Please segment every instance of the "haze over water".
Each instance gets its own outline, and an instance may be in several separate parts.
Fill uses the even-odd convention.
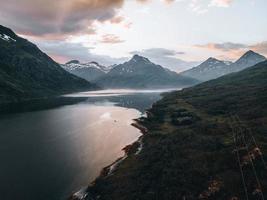
[[[159,99],[161,90],[157,91],[107,90],[107,91],[79,93],[67,96],[88,97],[86,101],[74,105],[64,106],[46,110],[13,114],[7,114],[1,117],[0,122],[0,156],[1,160],[0,171],[1,182],[0,187],[1,199],[6,200],[21,199],[56,200],[65,199],[72,193],[87,185],[98,176],[102,168],[110,164],[120,157],[124,155],[122,148],[136,140],[141,135],[138,129],[131,126],[133,119],[140,117],[143,112]]]

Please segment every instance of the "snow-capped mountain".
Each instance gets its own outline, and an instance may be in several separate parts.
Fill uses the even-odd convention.
[[[16,40],[10,36],[5,34],[6,33],[0,33],[0,39],[1,39],[7,42],[16,42]]]
[[[138,55],[134,55],[129,61],[118,65],[111,69],[108,73],[96,80],[96,83],[101,85],[102,87],[109,88],[156,88],[179,87],[192,85],[197,83],[197,81],[191,78],[181,76],[176,73],[162,67],[153,63],[148,59],[144,57]]]
[[[224,75],[234,72],[237,72],[252,66],[256,64],[265,60],[267,59],[263,56],[250,50],[240,57],[237,61],[233,63],[229,61],[222,61],[215,58],[210,58],[198,66],[188,70],[181,73],[179,74],[189,77],[194,78],[201,81],[206,81],[217,78]]]
[[[92,81],[104,75],[109,72],[111,68],[110,67],[106,67],[95,62],[81,63],[77,60],[72,60],[61,66],[69,72],[85,79],[89,81]]]
[[[96,62],[81,63],[77,60],[73,60],[68,62],[64,65],[63,65],[64,67],[70,69],[68,70],[72,70],[84,68],[95,68],[100,70],[106,73],[110,71],[110,68],[99,64]]]

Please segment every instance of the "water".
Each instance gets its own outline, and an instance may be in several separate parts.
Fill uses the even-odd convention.
[[[85,101],[73,105],[61,106],[51,109],[12,114],[1,115],[0,122],[0,200],[13,200],[17,199],[24,200],[58,200],[65,199],[72,193],[87,185],[98,176],[102,168],[110,164],[118,158],[123,156],[122,148],[136,140],[141,135],[138,129],[131,126],[132,120],[141,116],[145,109],[149,108],[152,104],[160,98],[160,91],[106,90],[108,91],[89,92],[66,95],[68,97],[87,97]]]

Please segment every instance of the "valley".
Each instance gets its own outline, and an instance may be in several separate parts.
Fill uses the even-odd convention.
[[[266,169],[267,151],[267,64],[263,46],[247,45],[236,43],[194,45],[189,48],[189,52],[201,48],[200,56],[204,61],[191,60],[185,61],[177,57],[190,57],[188,52],[154,48],[128,52],[126,57],[117,58],[93,53],[95,47],[88,47],[88,41],[82,45],[70,34],[67,41],[64,35],[52,41],[49,32],[38,38],[30,36],[23,32],[16,33],[9,28],[0,25],[0,143],[2,163],[0,167],[0,195],[3,200],[19,199],[24,200],[65,200],[182,200],[264,200],[267,196],[267,173]],[[111,34],[106,34],[92,44],[99,42],[103,45],[118,45],[125,42]],[[230,57],[214,53],[210,56],[203,49],[223,52]],[[70,31],[70,25],[56,31],[58,35],[63,31]],[[110,50],[100,45],[100,52]],[[103,23],[112,24],[117,22],[108,22],[103,18]],[[57,55],[59,51],[65,51],[63,55]],[[97,34],[93,28],[90,34]],[[172,63],[181,63],[176,67]],[[24,36],[33,40],[29,41]]]

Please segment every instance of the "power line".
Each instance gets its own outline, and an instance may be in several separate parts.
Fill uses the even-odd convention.
[[[233,137],[235,145],[237,156],[239,166],[241,174],[242,181],[246,197],[247,200],[248,200],[248,190],[244,174],[243,165],[241,162],[240,153],[241,150],[246,150],[248,159],[250,162],[254,176],[255,179],[259,190],[260,195],[262,200],[264,200],[264,196],[262,190],[262,189],[258,175],[256,171],[256,169],[255,165],[251,156],[251,151],[250,153],[249,146],[251,145],[255,147],[260,151],[255,139],[255,138],[252,133],[251,129],[247,128],[247,126],[240,120],[239,116],[235,115],[231,115],[230,117],[231,121],[229,124],[232,130]],[[261,153],[261,152],[258,154],[261,156],[261,160],[264,165],[265,170],[266,169],[266,165],[263,157]],[[248,141],[252,143],[248,144]]]

